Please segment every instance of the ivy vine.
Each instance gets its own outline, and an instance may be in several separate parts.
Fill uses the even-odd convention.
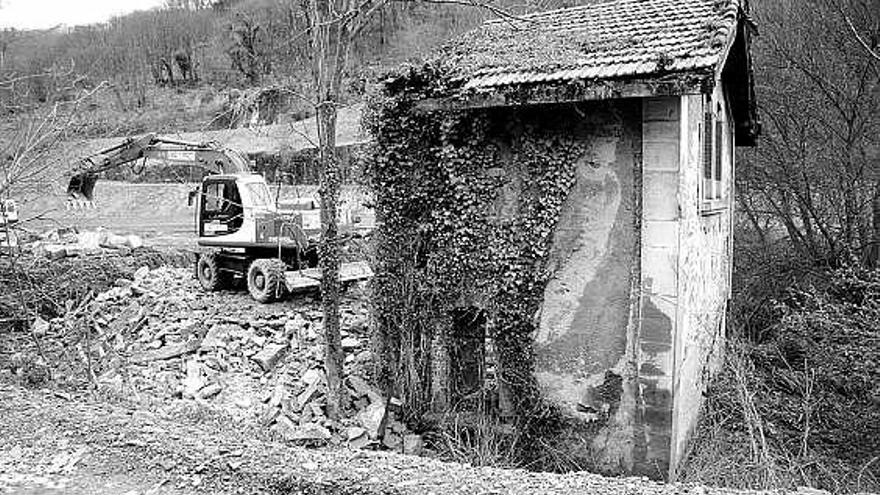
[[[413,69],[386,85],[386,93],[373,97],[364,120],[375,141],[366,160],[365,173],[375,193],[377,218],[381,222],[377,234],[377,262],[373,301],[379,351],[377,380],[392,393],[401,395],[411,419],[426,412],[437,387],[445,386],[432,375],[432,359],[437,359],[437,347],[456,345],[450,339],[451,313],[459,307],[477,307],[487,316],[488,330],[496,351],[500,382],[505,385],[515,413],[530,411],[540,399],[534,377],[533,334],[548,275],[547,262],[553,236],[564,202],[575,182],[575,165],[585,151],[578,139],[519,120],[514,110],[419,111],[415,104],[448,84],[434,68]]]

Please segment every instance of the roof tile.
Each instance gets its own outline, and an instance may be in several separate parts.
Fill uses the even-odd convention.
[[[532,14],[515,18],[503,18],[490,21],[446,46],[441,53],[442,58],[453,67],[458,80],[462,82],[465,89],[487,88],[517,84],[584,79],[600,79],[635,76],[651,76],[666,72],[710,70],[717,64],[726,42],[734,33],[740,9],[740,0],[609,0],[601,3]]]

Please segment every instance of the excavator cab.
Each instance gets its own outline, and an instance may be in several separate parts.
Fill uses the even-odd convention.
[[[209,178],[204,179],[201,187],[202,191],[202,198],[200,210],[199,231],[199,237],[214,237],[220,235],[228,235],[233,234],[241,229],[244,219],[244,208],[241,195],[235,178],[231,177]]]

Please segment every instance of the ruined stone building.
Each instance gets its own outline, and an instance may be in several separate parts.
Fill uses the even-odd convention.
[[[585,6],[492,21],[451,43],[426,67],[408,69],[385,83],[386,103],[376,120],[395,123],[373,130],[383,158],[375,164],[379,213],[395,229],[423,240],[413,251],[414,270],[422,270],[429,288],[445,277],[465,282],[444,284],[438,291],[435,334],[421,328],[419,338],[447,344],[447,351],[431,358],[432,389],[423,393],[437,406],[450,408],[467,397],[470,369],[485,381],[491,366],[478,363],[496,354],[500,405],[510,400],[503,389],[521,367],[498,349],[511,346],[534,357],[521,365],[534,377],[541,398],[559,406],[568,418],[564,447],[587,468],[672,478],[695,427],[706,383],[718,362],[731,288],[734,148],[754,145],[758,133],[749,49],[753,27],[745,0],[613,0]],[[400,304],[379,281],[380,328],[383,304]],[[398,242],[379,251],[388,261],[403,249]],[[529,339],[527,345],[509,336],[517,327]],[[514,315],[513,301],[536,301]],[[411,203],[397,195],[402,187],[417,199]],[[437,373],[448,373],[448,386],[438,386]],[[460,336],[476,329],[477,344]],[[395,328],[410,328],[404,319],[396,319]],[[397,273],[389,263],[385,274]],[[553,175],[541,171],[555,166]]]

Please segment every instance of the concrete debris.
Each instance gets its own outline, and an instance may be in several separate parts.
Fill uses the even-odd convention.
[[[313,400],[317,396],[319,392],[319,388],[320,384],[316,382],[310,385],[301,393],[297,397],[297,402],[301,410]]]
[[[202,367],[198,360],[192,359],[186,362],[186,377],[183,383],[184,388],[183,393],[184,397],[189,398],[194,398],[205,384],[202,377]]]
[[[403,438],[403,453],[411,455],[422,455],[424,448],[424,444],[423,439],[421,435],[413,434],[406,434]]]
[[[246,293],[203,292],[189,269],[164,267],[152,270],[142,266],[134,275],[95,297],[86,312],[70,307],[68,315],[43,322],[34,321],[31,328],[50,337],[91,321],[96,327],[93,356],[101,356],[94,365],[99,385],[108,389],[158,395],[161,400],[196,400],[201,407],[208,407],[269,429],[288,441],[306,444],[342,444],[352,449],[379,448],[419,452],[422,445],[401,422],[394,420],[392,403],[371,385],[372,355],[369,350],[368,308],[358,299],[344,299],[341,308],[341,327],[347,358],[342,377],[347,399],[339,418],[331,421],[327,416],[327,380],[324,368],[323,315],[318,299],[303,298],[283,304],[261,305],[251,300]]]
[[[132,251],[144,247],[144,240],[136,235],[119,235],[100,228],[96,230],[78,233],[72,228],[62,228],[48,231],[33,237],[27,242],[23,242],[21,246],[23,251],[54,260],[70,257],[101,254],[108,251],[112,251],[118,254],[129,255]]]
[[[325,382],[326,379],[323,371],[313,368],[308,369],[299,380],[308,385],[312,385],[316,383]]]
[[[166,360],[194,352],[200,348],[200,342],[195,340],[191,340],[183,343],[167,345],[154,350],[148,351],[132,358],[133,363],[146,363],[152,361]]]
[[[222,390],[222,386],[216,383],[205,386],[198,391],[198,396],[203,399],[208,399],[213,397],[219,394]]]
[[[350,351],[357,348],[361,346],[360,340],[352,337],[346,337],[341,340],[341,345],[344,351]]]
[[[31,326],[31,330],[35,337],[40,337],[44,336],[48,333],[50,326],[49,322],[38,316],[36,318]]]
[[[401,451],[403,446],[403,438],[398,434],[391,432],[386,432],[382,439],[382,444],[390,450],[397,451]]]
[[[374,403],[382,401],[381,395],[374,391],[372,387],[362,378],[356,375],[351,375],[346,378],[345,382],[355,398],[359,398],[364,397],[368,398],[369,402]]]
[[[381,438],[384,432],[386,416],[386,408],[384,403],[372,403],[357,414],[356,418],[358,422],[367,432],[369,438],[374,439]]]
[[[287,351],[287,345],[277,344],[267,344],[262,350],[255,354],[252,358],[266,373],[274,369],[277,364]]]
[[[366,430],[361,427],[354,426],[347,428],[346,432],[347,440],[350,442],[359,438],[366,436]]]
[[[302,426],[296,427],[288,438],[289,440],[296,441],[329,441],[332,435],[329,430],[322,426],[313,423],[309,423]]]

